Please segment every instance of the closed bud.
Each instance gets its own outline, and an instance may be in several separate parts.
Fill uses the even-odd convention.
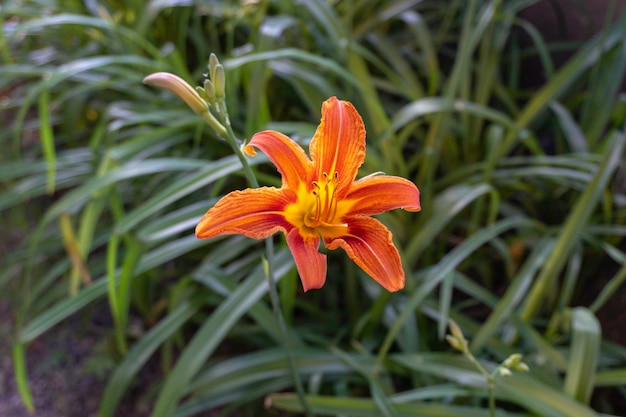
[[[465,338],[460,328],[456,323],[455,321],[451,320],[449,322],[449,328],[452,335],[456,338],[462,341],[465,341]]]
[[[508,368],[512,368],[514,367],[522,361],[522,356],[520,353],[517,353],[510,355],[503,363],[504,366]]]
[[[527,364],[523,362],[521,362],[516,364],[511,368],[517,371],[524,372],[528,372],[529,370],[529,368]]]
[[[208,79],[204,81],[204,90],[210,102],[216,98],[216,93],[214,85],[212,81]]]
[[[215,80],[215,75],[216,67],[220,64],[219,60],[215,54],[211,53],[210,55],[208,67],[209,71],[209,76],[211,80]]]
[[[225,93],[225,74],[223,66],[221,64],[217,64],[215,71],[215,75],[213,81],[215,89],[215,96],[219,98],[224,97]]]
[[[208,104],[192,86],[179,77],[173,74],[164,72],[159,72],[150,75],[144,78],[143,82],[147,84],[167,89],[180,97],[192,110],[198,114],[202,114],[208,111]]]
[[[455,349],[459,351],[464,352],[465,348],[465,346],[463,342],[453,336],[449,335],[446,335],[446,341]]]
[[[206,93],[204,88],[203,88],[199,86],[195,87],[196,92],[200,95],[202,99],[208,102],[209,100],[209,98]]]

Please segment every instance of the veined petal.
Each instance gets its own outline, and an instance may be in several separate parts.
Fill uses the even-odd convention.
[[[311,289],[317,289],[322,287],[326,279],[327,265],[326,255],[319,253],[318,249],[320,241],[319,237],[302,236],[297,228],[293,228],[287,235],[287,243],[293,255],[300,278],[305,292]]]
[[[195,233],[198,238],[209,238],[226,234],[241,234],[256,239],[266,238],[278,231],[287,233],[293,226],[287,222],[284,216],[284,209],[296,199],[295,193],[288,190],[279,189],[272,187],[262,187],[255,189],[249,189],[231,192],[218,201],[216,205],[207,211],[196,227]]]
[[[331,250],[342,247],[353,261],[382,286],[390,292],[398,291],[404,287],[405,276],[400,257],[398,252],[392,241],[392,236],[389,230],[381,223],[375,219],[368,217],[361,217],[357,216],[344,219],[348,225],[348,233],[344,236],[326,242],[326,247]]]
[[[331,176],[336,172],[339,178],[337,189],[337,197],[341,198],[355,178],[358,170],[365,158],[365,138],[366,134],[362,118],[352,104],[346,101],[340,101],[335,97],[331,97],[323,103],[321,121],[310,143],[310,154],[314,164],[314,171],[317,179],[321,179],[325,173]]]
[[[354,182],[345,198],[352,203],[350,210],[350,215],[374,215],[398,208],[402,208],[408,211],[416,212],[421,210],[419,196],[419,191],[415,185],[410,181],[396,176],[378,175],[365,177]]]
[[[255,134],[246,146],[244,150],[248,155],[252,156],[257,155],[253,147],[257,147],[263,151],[275,165],[282,176],[283,186],[293,190],[298,190],[299,183],[306,183],[310,182],[309,176],[312,170],[313,163],[309,159],[301,146],[290,138],[283,134],[275,131],[264,131]]]

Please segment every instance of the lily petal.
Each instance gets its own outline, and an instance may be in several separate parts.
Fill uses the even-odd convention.
[[[343,248],[352,260],[383,287],[391,292],[398,291],[404,287],[405,276],[400,257],[398,252],[392,241],[392,236],[389,230],[377,220],[369,217],[362,217],[358,216],[344,219],[348,225],[348,233],[344,236],[326,242],[326,247],[331,250],[339,247]]]
[[[305,292],[311,289],[317,289],[322,287],[325,282],[327,269],[327,259],[326,255],[319,253],[318,249],[320,241],[320,237],[304,237],[300,234],[298,229],[294,227],[287,235],[287,243],[293,255],[300,278]]]
[[[279,132],[273,131],[263,131],[254,135],[244,149],[246,153],[251,156],[257,155],[253,147],[261,149],[276,166],[282,177],[284,187],[294,190],[298,190],[299,184],[311,182],[308,176],[312,169],[313,164],[309,159],[300,145],[287,136]]]
[[[416,186],[411,181],[396,176],[379,175],[365,177],[354,182],[345,198],[347,200],[354,200],[350,209],[350,215],[365,215],[369,216],[379,214],[393,209],[402,208],[408,211],[416,212],[421,210],[419,197],[420,193]]]
[[[339,178],[339,183],[337,187],[337,197],[341,198],[345,193],[356,176],[358,169],[364,161],[365,155],[365,138],[366,134],[363,120],[352,104],[346,101],[340,101],[335,97],[331,97],[323,103],[321,121],[310,143],[310,155],[315,165],[314,170],[317,179],[321,179],[324,173],[332,175],[336,172]]]
[[[293,226],[287,222],[283,214],[285,207],[295,201],[296,197],[295,193],[289,190],[279,189],[272,187],[263,187],[255,189],[249,189],[231,192],[218,201],[216,205],[207,211],[196,227],[195,231],[197,238],[209,238],[226,234],[241,234],[254,239],[262,239],[270,236],[279,230],[285,233],[291,230]]]

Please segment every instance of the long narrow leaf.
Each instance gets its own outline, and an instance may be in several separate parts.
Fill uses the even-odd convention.
[[[182,304],[164,318],[135,344],[128,353],[124,360],[119,364],[112,375],[109,379],[100,404],[99,413],[99,417],[111,417],[115,415],[115,410],[126,391],[132,380],[160,345],[176,331],[197,312],[201,305],[200,300],[196,299]]]
[[[572,310],[572,335],[569,361],[565,381],[564,389],[567,394],[584,404],[588,405],[594,385],[596,368],[598,360],[601,335],[600,324],[594,315],[587,308],[579,307]]]
[[[584,192],[578,199],[560,231],[555,248],[540,272],[522,310],[521,317],[527,320],[532,318],[541,305],[546,289],[550,283],[554,281],[569,257],[569,253],[579,238],[601,195],[623,156],[626,135],[615,132],[610,137],[610,142],[605,151],[602,162],[598,165],[598,170]]]
[[[186,388],[216,348],[240,317],[265,294],[268,288],[263,269],[258,267],[216,310],[211,316],[198,330],[183,352],[172,371],[168,376],[161,390],[151,417],[168,417],[172,415]],[[276,279],[282,277],[293,265],[288,251],[281,251],[275,258],[273,269]]]

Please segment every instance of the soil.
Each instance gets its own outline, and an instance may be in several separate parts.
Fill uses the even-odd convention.
[[[106,381],[112,364],[107,363],[104,355],[99,355],[98,351],[102,344],[102,337],[96,333],[78,317],[73,317],[46,333],[29,345],[26,352],[29,381],[36,411],[30,414],[23,404],[15,383],[11,351],[11,323],[8,305],[0,303],[0,417],[86,417],[97,416],[100,398],[106,385]],[[116,415],[120,417],[142,417],[148,415],[145,405],[136,399],[125,399],[125,403],[121,404]]]

